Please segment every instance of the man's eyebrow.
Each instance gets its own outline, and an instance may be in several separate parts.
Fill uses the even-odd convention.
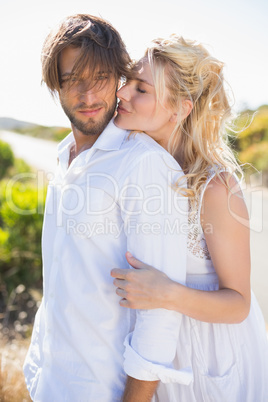
[[[98,71],[96,74],[98,75],[109,74],[112,72],[110,71]]]
[[[60,77],[64,77],[76,75],[75,73],[70,72],[66,72],[60,75],[62,76]],[[99,71],[95,73],[97,74],[96,75],[110,74],[110,71]]]

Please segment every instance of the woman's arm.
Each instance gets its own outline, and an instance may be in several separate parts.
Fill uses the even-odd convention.
[[[122,297],[120,304],[126,307],[141,309],[164,308],[174,310],[199,320],[208,322],[235,323],[243,321],[248,316],[250,305],[250,246],[248,216],[247,209],[240,191],[235,190],[237,183],[232,177],[229,184],[231,190],[227,189],[218,177],[211,181],[205,192],[202,207],[201,220],[208,248],[219,279],[219,291],[203,291],[192,289],[170,280],[166,275],[157,270],[138,261],[127,253],[127,261],[137,270],[126,270],[114,269],[111,274],[115,279],[114,283],[117,288],[117,294]],[[206,231],[207,227],[211,229]]]

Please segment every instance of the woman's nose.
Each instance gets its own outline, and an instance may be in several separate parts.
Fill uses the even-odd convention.
[[[117,97],[121,100],[129,101],[131,98],[130,84],[126,83],[117,91]]]

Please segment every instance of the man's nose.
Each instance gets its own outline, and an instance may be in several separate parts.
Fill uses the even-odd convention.
[[[99,92],[96,87],[92,86],[81,85],[78,91],[79,93],[79,99],[84,102],[88,104],[93,103],[98,99],[98,92]]]
[[[131,91],[130,84],[124,84],[117,92],[117,97],[121,100],[130,101],[131,97]]]

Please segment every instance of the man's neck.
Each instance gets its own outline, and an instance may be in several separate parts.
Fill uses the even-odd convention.
[[[92,135],[86,135],[84,134],[73,126],[72,125],[72,129],[75,140],[75,142],[71,148],[70,150],[69,161],[69,165],[71,164],[72,160],[76,158],[80,153],[92,147],[93,145],[96,141],[100,134]]]

